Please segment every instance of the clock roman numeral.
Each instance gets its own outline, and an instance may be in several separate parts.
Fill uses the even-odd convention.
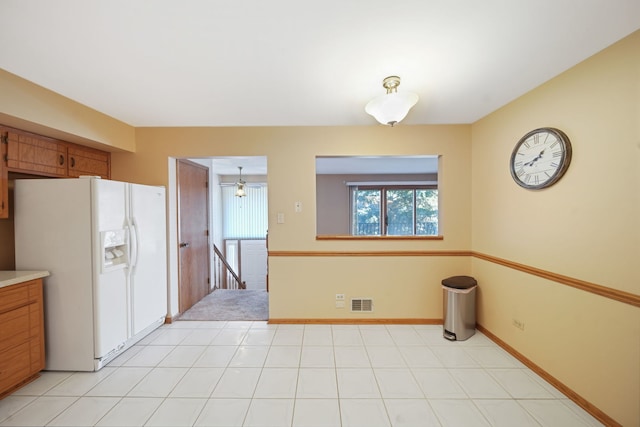
[[[558,163],[554,162],[553,162],[549,165],[554,168],[555,168],[559,166]]]
[[[562,156],[562,152],[561,151],[557,151],[552,153],[553,158],[561,157]]]
[[[525,172],[523,168],[521,168],[517,170],[516,173],[517,176],[520,177],[523,175],[524,175]]]
[[[519,168],[522,167],[523,163],[523,161],[519,161],[515,163],[514,166]]]

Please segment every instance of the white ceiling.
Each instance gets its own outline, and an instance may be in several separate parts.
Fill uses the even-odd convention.
[[[472,123],[634,31],[640,28],[640,1],[636,0],[365,0],[268,0],[146,0],[1,0],[0,5],[0,67],[133,126],[249,126],[376,125],[375,120],[363,111],[368,100],[383,93],[382,78],[394,74],[402,78],[400,89],[417,93],[421,98],[402,124]]]

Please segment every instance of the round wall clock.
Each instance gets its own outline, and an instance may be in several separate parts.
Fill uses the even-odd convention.
[[[523,188],[536,190],[548,187],[554,184],[563,176],[570,164],[572,152],[571,144],[567,136],[560,130],[553,128],[540,128],[531,131],[524,135],[515,146],[510,159],[510,171],[515,182]]]

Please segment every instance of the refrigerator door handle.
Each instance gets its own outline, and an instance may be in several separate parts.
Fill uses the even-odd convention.
[[[137,228],[133,222],[129,227],[130,231],[130,243],[131,241],[130,251],[131,255],[130,256],[131,263],[130,267],[133,269],[136,266],[138,257],[138,235]]]

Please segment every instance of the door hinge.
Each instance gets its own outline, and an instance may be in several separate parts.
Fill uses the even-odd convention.
[[[210,279],[208,276],[207,280],[207,284],[210,284]]]

